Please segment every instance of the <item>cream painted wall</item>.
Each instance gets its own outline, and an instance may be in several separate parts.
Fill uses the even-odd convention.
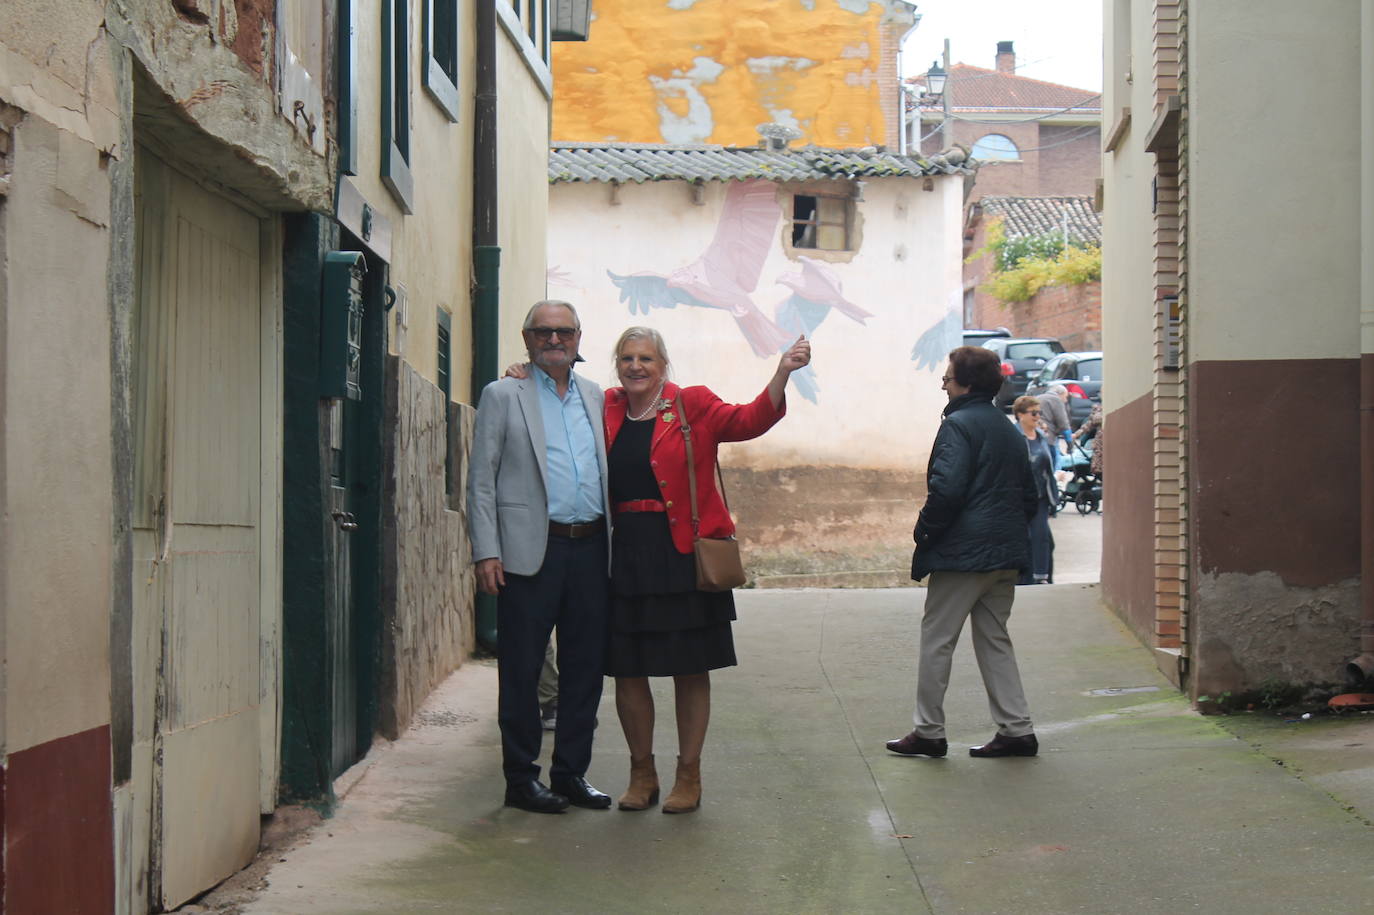
[[[405,287],[405,305],[390,312],[389,346],[433,384],[437,377],[437,309],[442,306],[451,313],[452,398],[464,401],[471,372],[471,261],[474,51],[471,25],[462,29],[459,94],[461,101],[460,122],[451,123],[423,86],[422,3],[418,0],[407,0],[410,17],[410,170],[413,181],[412,214],[407,215],[381,180],[381,127],[379,117],[363,117],[358,126],[358,174],[351,179],[371,205],[389,221],[393,230],[390,285]],[[358,32],[359,80],[359,112],[381,112],[381,30],[361,27]],[[380,22],[380,0],[374,0],[360,9],[360,23]],[[469,3],[461,13],[470,25],[474,13]]]
[[[498,96],[501,115],[498,119],[499,182],[500,294],[499,367],[525,359],[519,328],[532,303],[548,297],[545,277],[549,206],[547,175],[549,132],[548,100],[526,67],[504,30],[498,30]]]
[[[4,752],[15,752],[110,722],[109,603],[111,590],[112,470],[110,404],[110,346],[106,276],[108,252],[109,185],[97,146],[32,114],[15,131],[14,168],[4,214],[6,267],[0,271],[0,297],[3,434],[0,468],[6,531],[0,539],[0,605],[5,632]]]
[[[863,326],[833,309],[813,334],[814,367],[820,387],[818,404],[810,403],[789,386],[787,419],[761,440],[727,446],[728,461],[758,469],[804,465],[826,465],[922,471],[946,398],[940,388],[942,365],[918,371],[910,355],[917,337],[961,303],[961,177],[934,178],[935,191],[923,192],[920,181],[908,179],[867,180],[860,205],[863,243],[852,263],[828,265],[841,278],[845,298],[874,315]],[[609,184],[559,183],[550,190],[550,294],[576,303],[583,316],[583,373],[604,386],[615,384],[610,350],[622,329],[635,323],[653,326],[665,335],[677,382],[705,384],[728,401],[749,401],[761,391],[777,366],[777,356],[756,357],[731,316],[722,310],[685,306],[632,315],[605,271],[668,273],[695,260],[707,248],[716,229],[726,189],[720,181],[706,184],[705,206],[693,206],[686,183],[671,181],[621,187],[619,206],[611,206]],[[782,252],[780,221],[777,244],[769,255],[752,299],[769,318],[791,292],[776,279],[801,267]]]
[[[1189,360],[1332,358],[1355,358],[1359,352],[1359,285],[1360,199],[1358,189],[1360,169],[1360,5],[1346,0],[1316,0],[1296,5],[1269,4],[1260,16],[1246,0],[1213,0],[1189,5]],[[1276,75],[1275,61],[1302,78],[1287,80]]]
[[[1143,149],[1152,120],[1153,92],[1148,70],[1151,58],[1151,3],[1126,0],[1104,0],[1104,116],[1109,122],[1103,133],[1107,134],[1125,106],[1133,111],[1133,121],[1115,149],[1103,155],[1104,205],[1102,215],[1104,237],[1102,295],[1103,348],[1108,355],[1102,405],[1107,414],[1151,392],[1153,385],[1154,284],[1153,267],[1153,218],[1151,210],[1151,185],[1155,172],[1155,156]],[[1121,25],[1117,15],[1127,12],[1129,6],[1130,22],[1124,27],[1129,33],[1130,60],[1117,60],[1112,37]],[[1112,74],[1129,70],[1134,73],[1132,83],[1112,79]]]

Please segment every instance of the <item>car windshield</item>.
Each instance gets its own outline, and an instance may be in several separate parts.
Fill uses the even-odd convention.
[[[1053,341],[1037,341],[1009,344],[1006,348],[1006,358],[1013,359],[1041,358],[1048,359],[1062,351]]]
[[[1078,361],[1078,377],[1082,380],[1093,381],[1102,379],[1102,361],[1099,357],[1098,359],[1086,359]]]

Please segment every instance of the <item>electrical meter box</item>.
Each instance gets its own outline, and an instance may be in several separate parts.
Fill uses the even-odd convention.
[[[363,279],[367,269],[364,254],[352,251],[331,251],[326,254],[323,275],[320,367],[321,381],[320,397],[361,400],[360,373],[363,306]]]

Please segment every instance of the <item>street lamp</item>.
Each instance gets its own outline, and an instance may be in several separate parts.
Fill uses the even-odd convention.
[[[939,60],[933,62],[932,67],[927,71],[926,92],[932,96],[943,96],[948,73],[940,65]]]

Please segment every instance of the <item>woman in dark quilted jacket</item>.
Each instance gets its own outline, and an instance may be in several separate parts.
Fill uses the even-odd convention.
[[[914,528],[913,580],[929,577],[922,626],[914,729],[906,736],[886,743],[888,749],[899,754],[944,757],[947,749],[943,703],[949,680],[953,653],[966,619],[971,618],[975,653],[998,730],[992,741],[969,750],[973,757],[1036,756],[1038,748],[1007,627],[1017,579],[1030,562],[1027,522],[1036,514],[1038,498],[1023,437],[991,401],[1002,384],[999,360],[991,350],[966,345],[953,350],[941,385],[950,399],[932,449],[927,474],[927,498]]]

